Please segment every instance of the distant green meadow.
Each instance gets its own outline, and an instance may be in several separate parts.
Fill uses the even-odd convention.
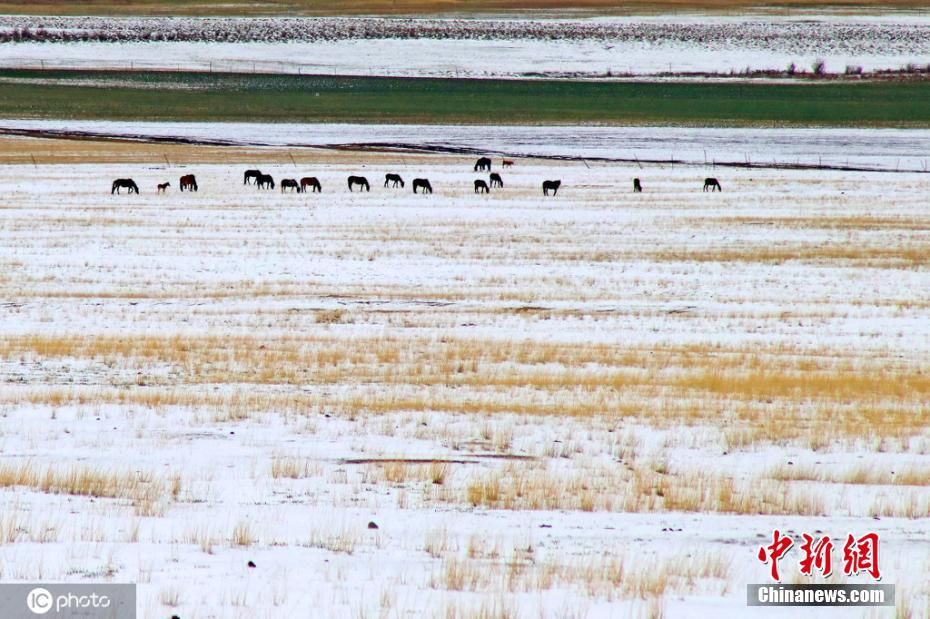
[[[817,82],[797,84],[687,81],[654,83],[547,80],[496,80],[309,76],[178,72],[46,71],[0,70],[0,117],[191,121],[450,123],[483,124],[595,123],[628,124],[848,126],[930,126],[930,81]]]

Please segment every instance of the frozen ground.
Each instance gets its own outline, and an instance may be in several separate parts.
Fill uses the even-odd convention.
[[[915,618],[928,613],[930,436],[926,431],[930,231],[926,202],[930,181],[922,174],[805,172],[518,161],[502,173],[506,187],[483,197],[472,193],[472,157],[324,153],[299,166],[254,162],[277,178],[316,175],[323,194],[262,193],[241,184],[243,165],[156,166],[83,164],[0,167],[0,347],[0,502],[0,567],[4,580],[138,581],[142,617],[225,617],[746,617],[745,583],[767,582],[768,568],[754,557],[773,531],[881,534],[881,569]],[[764,617],[893,617],[894,611],[769,610]],[[129,175],[141,185],[142,196],[109,195],[110,180]],[[348,193],[344,178],[360,172],[372,181],[371,193]],[[412,195],[409,183],[416,175],[432,180],[433,196]],[[199,193],[177,193],[179,174],[197,173]],[[558,197],[543,199],[538,184],[545,178],[563,179]],[[788,582],[799,581],[796,549],[781,565]],[[406,189],[381,187],[388,171],[403,174]],[[724,193],[701,192],[707,174],[719,176]],[[631,177],[641,177],[645,193],[630,192]],[[163,196],[153,188],[166,179],[174,186]]]
[[[748,70],[784,70],[793,62],[801,71],[810,71],[815,60],[824,60],[828,72],[844,72],[847,66],[874,69],[899,69],[910,63],[922,67],[930,63],[930,16],[925,12],[866,15],[805,14],[801,16],[680,16],[571,19],[466,19],[302,18],[286,19],[94,18],[0,17],[0,56],[4,67],[145,68],[363,75],[490,77],[564,76],[585,77],[648,76],[666,72],[699,72],[738,73]]]
[[[930,149],[930,131],[919,129],[835,129],[630,127],[592,126],[479,126],[344,124],[166,123],[55,120],[7,120],[0,120],[0,134],[6,130],[34,130],[66,134],[83,133],[100,137],[166,138],[248,146],[349,146],[370,145],[499,153],[506,156],[537,156],[620,159],[632,161],[678,161],[694,164],[712,164],[716,162],[845,167],[851,166],[878,170],[927,172]]]

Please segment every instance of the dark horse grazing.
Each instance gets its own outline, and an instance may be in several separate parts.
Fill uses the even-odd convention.
[[[157,189],[158,193],[164,193],[167,188],[170,187],[170,182],[164,182],[166,183],[161,183],[157,185]]]
[[[138,195],[139,191],[137,184],[131,179],[126,178],[114,180],[112,184],[111,195],[115,192],[119,195],[121,188],[127,188],[130,194],[134,192]]]
[[[365,177],[359,176],[348,176],[348,187],[350,191],[353,191],[353,186],[358,185],[366,191],[370,191],[370,187],[369,183]]]
[[[502,179],[500,175],[496,173],[490,173],[490,187],[498,187],[503,188],[503,183]]]
[[[321,192],[321,185],[319,181],[316,177],[305,177],[300,179],[300,191],[301,193],[305,192],[307,187],[311,187],[311,192]]]
[[[251,184],[251,180],[256,180],[262,176],[262,171],[255,169],[245,170],[244,177],[244,184]]]
[[[474,182],[474,193],[489,193],[489,186],[485,181],[477,178]]]
[[[642,192],[642,188],[641,183],[639,178],[634,178],[633,181],[633,191],[636,192]]]
[[[260,174],[257,178],[255,183],[258,189],[275,189],[275,182],[273,178],[270,174]]]
[[[282,179],[280,183],[281,191],[283,194],[286,189],[290,189],[294,190],[299,193],[301,192],[300,186],[295,179]]]
[[[486,157],[480,157],[477,161],[474,167],[474,171],[485,170],[490,171],[492,163],[490,158]]]
[[[192,174],[181,176],[180,181],[180,189],[182,192],[186,189],[196,192],[198,189],[195,176]]]
[[[391,173],[385,174],[385,180],[384,187],[387,187],[390,182],[391,186],[396,188],[399,184],[402,189],[404,186],[404,182],[400,175]]]
[[[551,189],[552,195],[555,196],[561,184],[561,180],[545,180],[542,185],[544,196],[548,196]]]
[[[417,178],[413,180],[413,192],[417,193],[418,188],[423,189],[422,193],[428,193],[432,194],[433,191],[430,182],[426,179],[421,178]]]
[[[707,177],[704,182],[703,191],[707,191],[709,187],[712,192],[718,190],[722,192],[722,188],[718,180],[712,177]]]

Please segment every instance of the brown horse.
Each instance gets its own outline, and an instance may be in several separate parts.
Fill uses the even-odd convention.
[[[181,176],[180,181],[180,189],[182,192],[186,190],[197,192],[198,188],[195,176],[192,173],[187,175]]]
[[[170,187],[170,182],[164,182],[166,183],[161,183],[157,185],[157,189],[158,193],[164,193],[167,188]]]
[[[509,167],[513,166],[514,162],[515,161],[503,159],[502,162],[502,167]]]
[[[703,191],[707,191],[709,187],[711,192],[718,190],[722,192],[722,188],[718,180],[712,177],[707,177],[704,182]]]
[[[300,191],[301,193],[305,192],[307,187],[311,187],[311,192],[321,192],[321,185],[319,181],[316,177],[305,177],[300,179]]]

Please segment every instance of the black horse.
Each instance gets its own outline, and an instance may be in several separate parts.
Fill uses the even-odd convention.
[[[130,194],[134,192],[139,195],[139,189],[135,182],[132,179],[126,178],[114,180],[112,184],[111,195],[115,193],[119,194],[121,188],[127,188]]]
[[[489,193],[489,186],[484,180],[480,179],[476,179],[474,182],[474,193]]]
[[[286,189],[291,189],[299,193],[301,192],[300,186],[296,179],[282,179],[280,183],[281,191],[283,194]]]
[[[712,192],[718,190],[722,192],[722,188],[718,180],[712,177],[707,177],[704,182],[703,191],[707,191],[709,187]]]
[[[185,189],[196,192],[198,188],[195,176],[193,174],[189,174],[180,177],[180,191],[185,191]]]
[[[251,184],[251,181],[256,180],[262,176],[262,171],[255,169],[245,170],[244,177],[244,184]]]
[[[490,173],[490,187],[498,187],[503,188],[503,182],[501,176],[497,173]]]
[[[321,192],[321,185],[319,181],[316,177],[305,177],[300,179],[300,191],[301,193],[305,192],[307,187],[311,187],[311,192]]]
[[[642,186],[639,178],[634,178],[633,181],[633,191],[636,192],[642,192]]]
[[[370,187],[369,183],[365,177],[359,176],[348,176],[348,187],[350,191],[353,191],[353,186],[358,185],[366,191],[370,191]]]
[[[561,184],[561,180],[547,180],[542,183],[543,192],[544,196],[548,196],[551,189],[552,195],[555,196]]]
[[[491,159],[487,157],[480,157],[477,161],[474,167],[474,171],[486,170],[490,171],[492,163]]]
[[[391,183],[391,186],[396,188],[399,184],[402,189],[406,185],[400,175],[391,173],[385,174],[385,180],[384,187],[388,187],[388,184]]]
[[[255,183],[258,189],[275,189],[275,182],[273,178],[270,174],[260,174],[257,178]]]
[[[416,193],[418,189],[422,189],[422,193],[432,193],[433,191],[430,182],[426,179],[421,178],[417,178],[413,180],[413,192]]]

